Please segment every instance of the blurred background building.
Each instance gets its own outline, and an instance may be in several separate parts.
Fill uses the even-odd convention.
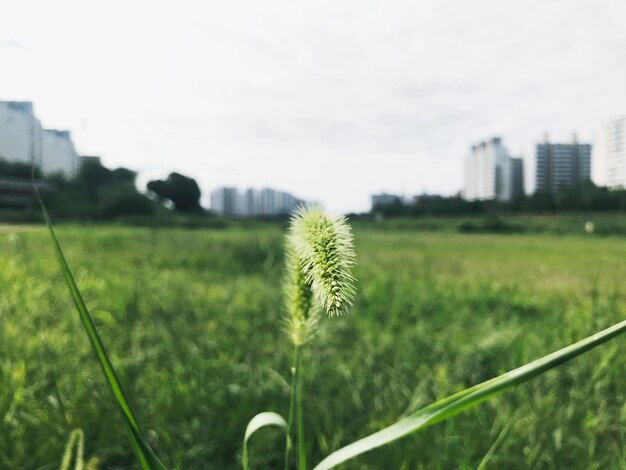
[[[50,129],[43,129],[41,136],[41,146],[42,150],[41,163],[41,169],[44,175],[61,174],[67,179],[71,179],[75,177],[78,170],[78,156],[71,138],[69,131],[65,131]]]
[[[29,164],[33,164],[38,167],[41,165],[41,137],[42,129],[39,120],[34,116],[32,103],[28,102],[8,102],[0,101],[0,159],[10,162],[17,162]]]
[[[69,131],[63,131],[48,129],[43,129],[39,120],[34,113],[33,104],[29,102],[0,101],[0,158],[6,162],[31,164],[42,171],[44,175],[60,174],[69,179],[75,178],[78,167],[78,156],[75,150]]]
[[[469,154],[465,160],[463,197],[468,200],[496,200],[500,202],[511,202],[524,195],[524,167],[522,158],[515,158],[511,156],[499,137],[494,137],[472,146]]]
[[[271,216],[288,215],[298,206],[306,202],[288,193],[267,188],[260,190],[248,189],[243,192],[234,187],[221,187],[211,192],[210,199],[212,211],[218,214],[239,217]]]
[[[550,143],[546,135],[544,142],[536,144],[536,192],[555,194],[562,190],[591,179],[591,154],[592,148],[591,144],[582,144],[578,142],[575,134],[571,143]]]
[[[599,135],[597,141],[596,152],[593,157],[598,159],[602,162],[605,174],[601,175],[605,178],[608,187],[616,189],[626,189],[626,115],[612,120],[604,126]]]

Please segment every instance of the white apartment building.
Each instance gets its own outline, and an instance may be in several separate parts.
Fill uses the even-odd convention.
[[[598,139],[596,152],[593,159],[597,158],[603,169],[601,177],[608,187],[626,189],[626,114],[609,122],[601,131]]]
[[[71,139],[69,131],[62,131],[51,129],[44,129],[41,134],[42,160],[42,172],[46,175],[57,174],[61,174],[66,178],[71,179],[75,177],[78,169],[78,157]]]
[[[40,122],[34,114],[33,104],[29,102],[0,101],[0,158],[10,162],[16,162],[32,164],[41,169],[44,175],[61,174],[69,179],[75,177],[78,167],[78,157],[71,139],[69,131],[62,131],[43,129]]]
[[[244,192],[239,192],[235,187],[222,187],[211,192],[211,209],[218,214],[240,217],[289,215],[302,201],[298,199],[291,194],[267,188],[260,190],[248,189]]]
[[[0,159],[12,162],[17,162],[29,164],[33,164],[37,167],[41,167],[41,125],[38,119],[34,116],[32,103],[28,102],[6,102],[0,101]]]
[[[501,202],[510,202],[519,195],[523,193],[523,160],[516,158],[512,158],[499,137],[494,138],[484,141],[472,146],[469,154],[465,160],[463,197],[468,200],[497,200]]]
[[[239,195],[236,187],[222,187],[211,192],[210,197],[210,204],[211,208],[215,213],[232,215],[235,214],[237,207],[237,202]]]

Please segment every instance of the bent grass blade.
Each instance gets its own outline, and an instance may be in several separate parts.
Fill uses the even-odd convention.
[[[255,432],[264,427],[271,426],[277,426],[283,429],[287,435],[287,438],[289,436],[288,425],[284,418],[280,415],[274,412],[262,412],[253,417],[248,424],[245,432],[243,444],[243,454],[242,461],[244,470],[249,470],[249,465],[248,442],[250,438]]]
[[[328,470],[344,462],[378,447],[386,445],[407,435],[454,416],[459,413],[476,405],[497,394],[531,379],[576,357],[608,341],[626,331],[626,320],[619,323],[569,346],[487,381],[436,402],[398,421],[390,426],[352,443],[330,454],[317,465],[313,470]]]
[[[485,470],[488,464],[492,458],[495,452],[506,437],[511,428],[515,421],[513,416],[508,422],[499,434],[498,436],[481,461],[476,470]]]
[[[35,189],[57,256],[64,278],[83,325],[100,364],[103,372],[130,432],[130,437],[133,449],[139,461],[141,468],[165,470],[165,468],[147,442],[140,427],[139,423],[127,397],[126,393],[106,349],[98,333],[95,325],[87,308],[65,257],[46,209],[40,196],[36,184],[32,181]]]
[[[75,463],[74,470],[82,470],[84,466],[83,454],[84,452],[84,432],[80,429],[74,429],[71,433],[66,445],[61,464],[60,470],[70,470],[71,461],[74,453],[75,459]]]

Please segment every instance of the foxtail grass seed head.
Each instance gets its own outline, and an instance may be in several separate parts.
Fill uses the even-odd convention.
[[[295,258],[306,283],[314,298],[330,317],[338,316],[347,313],[352,305],[355,291],[354,286],[354,279],[349,271],[355,263],[355,255],[353,245],[353,238],[345,217],[328,215],[318,206],[304,206],[297,209],[292,217],[287,237],[288,252],[292,253]]]
[[[290,316],[302,318],[306,318],[311,310],[313,301],[312,293],[308,285],[304,271],[305,268],[302,261],[298,257],[295,248],[289,239],[286,248],[287,278],[285,285],[285,294],[287,301],[287,306]]]
[[[319,317],[319,308],[315,303],[311,290],[307,283],[302,261],[298,258],[295,248],[288,239],[286,245],[286,262],[287,268],[286,277],[284,285],[284,293],[286,301],[286,308],[287,316],[285,322],[285,332],[295,346],[300,346],[309,341],[316,331]]]

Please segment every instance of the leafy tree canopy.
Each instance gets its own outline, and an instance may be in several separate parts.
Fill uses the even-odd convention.
[[[147,189],[157,196],[159,200],[163,201],[167,200],[172,202],[178,211],[187,212],[197,211],[201,209],[200,202],[201,191],[196,181],[192,178],[173,172],[168,177],[166,180],[152,180],[147,185]]]

